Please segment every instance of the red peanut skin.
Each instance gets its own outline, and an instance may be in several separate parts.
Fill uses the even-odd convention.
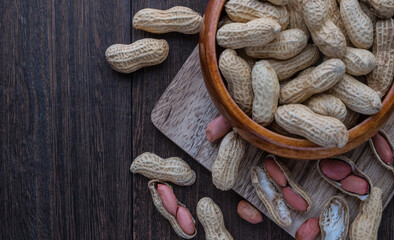
[[[295,235],[295,239],[298,240],[314,240],[319,234],[320,233],[319,220],[318,218],[311,218],[307,220],[298,228],[298,229]]]
[[[166,185],[162,184],[158,184],[157,187],[157,191],[159,195],[161,200],[164,207],[168,212],[174,216],[176,216],[177,211],[178,207],[178,203],[176,198],[171,188]]]
[[[262,215],[261,212],[248,202],[244,200],[241,200],[238,204],[237,208],[237,212],[240,217],[246,221],[252,224],[257,224],[263,221]]]
[[[286,176],[285,176],[283,172],[275,162],[273,159],[269,158],[268,158],[264,160],[265,168],[270,177],[278,184],[283,187],[286,186],[287,182]]]
[[[391,164],[392,162],[393,155],[392,150],[390,147],[390,146],[386,140],[382,135],[378,134],[372,138],[373,144],[375,148],[377,153],[382,160],[387,164]]]
[[[309,206],[307,202],[300,196],[295,192],[294,192],[292,188],[288,186],[289,187],[286,187],[282,188],[282,195],[290,206],[297,210],[302,211],[307,211],[308,206]]]
[[[360,195],[364,195],[368,193],[369,191],[369,186],[368,182],[364,179],[358,176],[354,175],[350,175],[344,179],[340,182],[342,186],[342,188],[350,192],[355,193]]]
[[[327,159],[323,159],[325,160],[320,161],[320,168],[324,175],[333,180],[338,181],[343,179],[348,176],[352,173],[352,169],[351,166],[344,162],[339,160]]]
[[[206,130],[206,136],[208,140],[208,141],[212,143],[226,135],[227,133],[231,131],[232,127],[231,125],[224,116],[220,115],[220,116],[212,121],[208,126]]]
[[[181,228],[186,234],[190,235],[194,234],[195,228],[194,223],[192,217],[188,211],[184,207],[180,206],[179,205],[176,215],[176,219],[178,223]]]

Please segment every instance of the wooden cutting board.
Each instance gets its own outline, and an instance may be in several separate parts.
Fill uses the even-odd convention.
[[[219,115],[205,87],[200,67],[198,49],[197,46],[155,106],[151,116],[153,124],[165,135],[207,169],[211,170],[219,148],[219,143],[212,144],[205,139],[205,130],[210,121]],[[329,198],[340,192],[321,178],[315,166],[316,161],[308,161],[284,160],[296,181],[300,183],[312,197],[313,205],[309,213],[292,212],[293,225],[282,228],[294,237],[297,229],[307,218],[319,216],[322,208]],[[370,177],[374,185],[383,189],[383,206],[387,206],[394,194],[394,175],[379,164],[373,155],[367,142],[353,151],[345,154],[353,160],[360,169]],[[233,189],[263,212],[267,217],[271,218],[252,187],[249,173],[251,167],[259,163],[268,154],[249,144],[245,156],[240,165],[238,182]],[[353,197],[346,197],[351,213],[351,223],[357,214],[360,201]],[[394,114],[383,129],[394,139]]]

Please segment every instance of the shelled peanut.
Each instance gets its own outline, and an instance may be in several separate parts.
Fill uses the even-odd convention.
[[[325,204],[320,215],[319,222],[322,238],[323,240],[327,239],[345,239],[348,233],[349,225],[349,208],[346,201],[343,197],[339,195],[335,195]]]
[[[371,191],[370,196],[366,201],[360,203],[359,211],[358,214],[353,222],[350,227],[349,234],[351,240],[377,239],[378,230],[382,216],[383,207],[382,206],[382,190],[377,187],[373,187]]]
[[[170,185],[167,184],[158,180],[151,180],[148,184],[149,189],[151,193],[153,202],[156,208],[160,213],[164,217],[168,220],[176,233],[179,236],[186,239],[191,239],[196,235],[197,231],[195,227],[195,221],[190,213],[183,204],[179,202],[176,198]]]
[[[252,170],[251,175],[252,183],[258,195],[275,221],[279,224],[285,226],[289,226],[292,221],[289,215],[290,211],[288,207],[297,211],[308,212],[312,205],[312,201],[308,193],[298,185],[291,176],[289,171],[283,163],[277,160],[274,155],[270,155],[264,160],[262,168],[255,166]]]
[[[181,158],[175,157],[164,159],[152,153],[147,152],[138,156],[132,163],[130,167],[130,171],[134,174],[140,174],[150,179],[157,179],[162,181],[171,182],[178,185],[183,186],[187,186],[191,185],[195,182],[196,176],[195,172],[191,169],[189,165],[184,161]]]
[[[246,148],[246,144],[244,140],[237,134],[233,130],[223,138],[223,139],[220,145],[219,151],[212,168],[212,180],[214,185],[219,189],[223,191],[229,190],[233,187],[236,182],[238,175],[238,171],[240,163],[245,153]]]
[[[295,235],[295,239],[298,240],[314,240],[319,234],[320,233],[319,220],[318,218],[311,218],[307,220],[302,224],[300,226],[296,232]]]
[[[343,156],[337,156],[332,158],[320,160],[317,163],[317,167],[320,174],[326,181],[338,189],[347,194],[358,198],[364,202],[368,197],[371,189],[373,185],[371,181],[368,176],[358,169],[353,162],[349,159]]]
[[[210,198],[206,197],[200,199],[197,205],[197,209],[196,210],[198,218],[203,227],[205,232],[205,236],[206,240],[233,240],[233,238],[226,228],[224,224],[224,220],[222,211],[216,203]]]
[[[369,140],[369,144],[372,151],[375,157],[384,167],[393,172],[394,172],[393,159],[394,145],[389,137],[384,131],[380,130],[376,135]]]
[[[134,15],[132,23],[135,29],[140,29],[148,32],[160,34],[172,32],[178,32],[186,34],[195,34],[199,32],[201,27],[202,19],[200,14],[186,7],[177,6],[166,10],[161,10],[148,8],[140,10]]]
[[[163,62],[167,57],[169,52],[169,48],[168,44],[166,40],[160,40],[148,38],[146,39],[139,40],[129,45],[121,44],[115,44],[111,46],[106,50],[105,55],[108,62],[112,68],[116,71],[123,73],[131,73],[140,69],[144,67],[157,65]]]
[[[221,115],[210,122],[206,129],[206,137],[208,140],[208,141],[212,143],[226,135],[227,133],[231,131],[232,127],[231,125],[226,118],[222,115]]]
[[[238,204],[237,208],[237,212],[240,217],[246,221],[252,224],[257,224],[262,222],[263,221],[262,214],[261,212],[248,202],[244,200],[241,200]]]

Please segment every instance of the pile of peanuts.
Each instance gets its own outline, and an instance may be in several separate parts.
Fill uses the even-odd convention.
[[[219,59],[219,68],[227,83],[228,91],[241,110],[259,124],[289,136],[301,136],[319,145],[327,147],[343,147],[348,142],[348,130],[356,124],[360,115],[371,115],[379,112],[382,106],[382,99],[392,85],[394,69],[394,0],[388,0],[275,0],[228,0],[225,6],[226,15],[219,23],[216,37],[218,45],[224,48]],[[357,168],[353,161],[343,156],[317,161],[316,166],[322,178],[345,194],[358,198],[361,202],[358,215],[349,228],[349,209],[345,199],[339,194],[328,200],[319,217],[310,218],[300,225],[295,235],[297,239],[314,239],[321,233],[323,239],[345,239],[349,232],[350,239],[377,239],[377,232],[382,214],[382,190],[372,184],[368,176]],[[150,179],[148,186],[155,206],[162,216],[166,218],[179,236],[187,240],[197,235],[195,219],[185,205],[178,201],[169,182],[182,186],[190,186],[196,181],[196,174],[185,161],[176,157],[164,159],[152,153],[144,153],[134,160],[130,169],[135,174],[139,173]],[[307,212],[314,206],[311,197],[294,179],[284,163],[270,154],[262,162],[261,166],[254,166],[250,173],[252,185],[274,221],[281,226],[292,225],[291,211]],[[238,170],[247,149],[247,143],[233,130],[231,125],[222,115],[209,124],[206,130],[207,139],[212,143],[223,137],[212,171],[212,182],[219,190],[228,191],[237,183]],[[116,44],[109,47],[104,56],[114,70],[124,73],[131,73],[145,67],[162,63],[168,57],[169,47],[167,41],[149,38],[136,41],[130,45]],[[155,33],[179,32],[186,34],[198,34],[203,20],[201,15],[186,7],[174,7],[167,10],[143,9],[133,17],[133,28]],[[233,239],[224,224],[223,214],[218,205],[206,197],[199,200],[196,210],[198,218],[204,229],[206,239]],[[385,132],[381,131],[368,142],[376,157],[388,170],[393,171],[393,144]],[[240,217],[253,224],[262,222],[262,213],[243,199],[238,205],[237,211]]]
[[[218,45],[224,49],[219,58],[219,68],[227,84],[229,92],[236,104],[257,123],[271,129],[281,128],[280,132],[285,135],[294,134],[305,138],[321,146],[328,147],[344,147],[348,141],[348,129],[356,125],[359,115],[375,115],[382,107],[382,99],[391,86],[394,74],[394,21],[391,17],[394,13],[394,1],[372,0],[368,3],[360,2],[356,0],[313,0],[275,1],[265,2],[257,0],[229,0],[225,5],[226,15],[219,24],[216,37]],[[223,119],[212,123],[223,126],[219,132],[214,125],[207,130],[208,140],[214,140],[228,132],[232,127]]]

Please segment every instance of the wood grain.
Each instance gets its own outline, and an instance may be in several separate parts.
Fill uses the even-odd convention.
[[[211,144],[205,139],[205,129],[209,122],[219,115],[204,85],[199,64],[198,52],[196,48],[158,102],[152,112],[152,121],[159,130],[196,160],[209,170],[211,169],[217,154],[219,143]],[[300,161],[283,159],[291,171],[295,179],[311,194],[313,205],[309,213],[300,213],[292,212],[293,224],[283,229],[293,236],[300,225],[307,219],[311,217],[318,217],[323,206],[330,197],[339,192],[319,176],[315,161]],[[394,175],[388,171],[376,161],[367,143],[345,155],[351,158],[360,169],[370,177],[374,185],[383,189],[384,208],[389,203],[394,193]],[[267,215],[266,209],[258,198],[251,184],[249,172],[251,167],[259,163],[267,153],[249,144],[246,154],[240,165],[239,181],[232,189],[249,201]],[[351,221],[357,215],[359,201],[354,197],[346,196],[351,213]],[[394,115],[383,129],[388,133],[390,137],[394,139]]]

